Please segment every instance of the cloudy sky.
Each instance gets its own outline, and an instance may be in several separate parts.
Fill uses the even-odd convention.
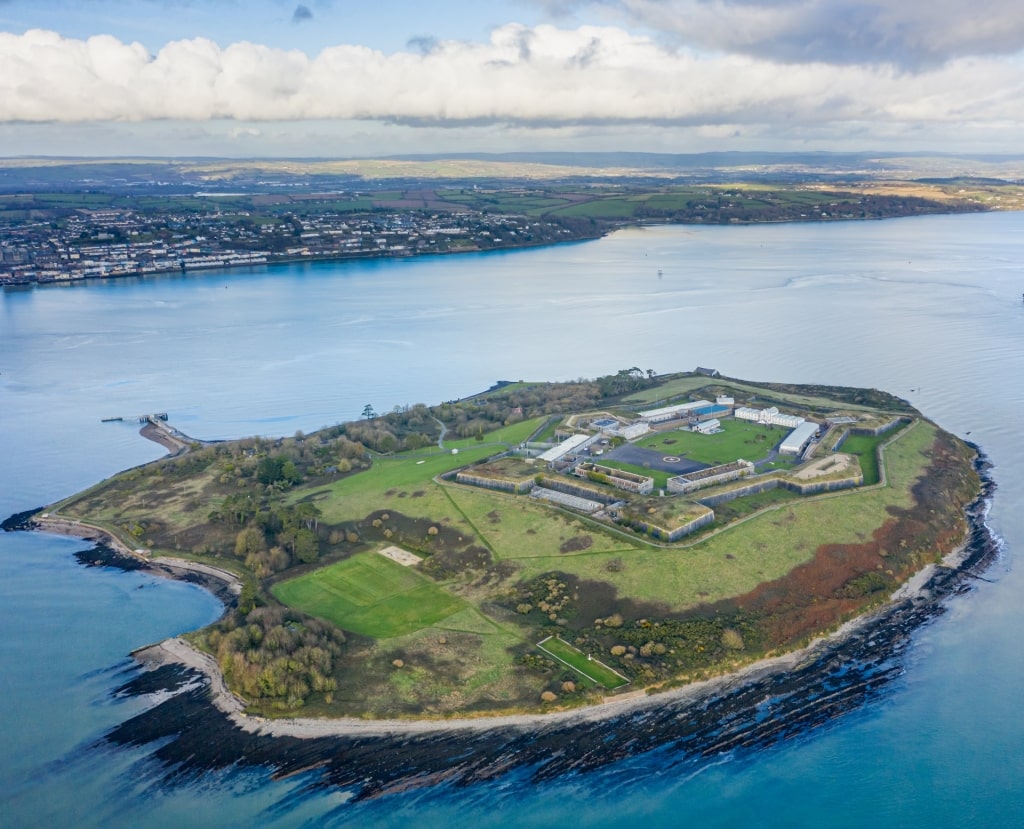
[[[543,150],[630,150],[668,152],[719,150],[1024,151],[1024,0],[417,0],[0,0],[0,154],[292,156],[360,156],[415,152]]]

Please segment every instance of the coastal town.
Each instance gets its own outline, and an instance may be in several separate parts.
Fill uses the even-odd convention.
[[[705,225],[781,222],[832,222],[1013,208],[1021,204],[1021,187],[1003,180],[927,182],[866,178],[863,170],[838,180],[832,169],[807,170],[802,166],[758,171],[598,168],[490,161],[467,167],[461,162],[364,164],[300,162],[219,163],[138,161],[66,160],[52,167],[27,161],[0,167],[0,286],[74,282],[85,279],[142,276],[238,267],[259,268],[277,263],[349,260],[512,249],[597,238],[620,227],[670,222]]]
[[[473,210],[446,213],[405,210],[353,212],[326,211],[303,215],[293,212],[255,215],[248,209],[223,208],[212,198],[204,211],[167,208],[154,214],[126,208],[76,209],[57,219],[0,222],[0,285],[64,282],[95,278],[132,276],[279,263],[441,254],[530,246],[586,237],[577,223],[518,215],[488,214]]]

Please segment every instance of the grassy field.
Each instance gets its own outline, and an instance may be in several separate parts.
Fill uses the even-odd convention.
[[[514,446],[526,440],[543,422],[543,418],[539,417],[509,425],[488,433],[484,437],[483,443],[504,443]],[[475,438],[451,439],[444,439],[444,447],[448,449],[453,448],[473,448],[479,443]]]
[[[889,517],[889,508],[909,505],[909,487],[923,471],[935,432],[931,424],[921,423],[901,435],[885,452],[890,486],[809,502],[787,499],[774,502],[774,508],[689,548],[651,549],[591,529],[573,519],[553,518],[550,511],[511,496],[495,499],[486,493],[450,488],[457,505],[452,516],[480,532],[500,557],[516,561],[518,579],[527,580],[553,570],[571,571],[577,578],[615,582],[620,594],[679,610],[745,593],[763,582],[780,577],[809,558],[820,544],[862,542]],[[442,587],[376,554],[367,553],[277,585],[272,592],[280,600],[353,631],[384,639],[405,636],[421,629],[460,631],[481,636],[497,636],[503,649],[516,640],[515,633],[498,626]],[[567,555],[558,551],[562,543],[583,533],[593,538],[590,548]]]
[[[580,552],[592,553],[628,551],[637,547],[624,539],[583,523],[525,496],[500,495],[466,487],[449,487],[446,491],[462,515],[499,559],[512,559],[542,557],[562,557]],[[563,544],[572,547],[574,539],[579,539],[581,550],[562,553]]]
[[[629,684],[628,680],[599,661],[591,659],[578,649],[557,637],[552,637],[539,642],[537,647],[561,662],[568,665],[578,672],[587,679],[595,682],[607,689],[612,690]]]
[[[855,455],[859,458],[864,477],[864,484],[869,485],[878,483],[880,479],[878,459],[878,447],[893,437],[901,427],[877,437],[867,436],[851,435],[842,444],[840,451]]]
[[[684,376],[671,379],[655,387],[638,392],[623,401],[624,405],[631,406],[638,410],[710,386],[736,392],[736,396],[744,399],[749,396],[764,397],[769,393],[772,400],[789,402],[799,407],[823,407],[827,409],[833,409],[837,406],[834,400],[809,394],[798,394],[765,389],[751,384],[723,379],[714,379],[703,376]],[[874,407],[852,403],[842,403],[842,409],[852,411],[876,411]]]
[[[712,465],[729,463],[740,458],[754,462],[767,457],[773,446],[790,431],[781,427],[773,429],[752,422],[730,419],[722,422],[722,431],[717,434],[703,435],[691,432],[676,430],[648,435],[635,444],[645,448],[655,449],[667,455],[683,457],[696,462]]]
[[[422,576],[410,567],[405,567],[375,553],[364,553],[330,566],[316,570],[274,586],[272,592],[282,603],[327,620],[343,629],[377,638],[389,638],[413,632],[435,624],[466,608],[464,602]]]
[[[412,517],[422,517],[459,524],[459,519],[432,479],[436,476],[484,459],[502,450],[493,443],[519,444],[541,423],[540,418],[514,424],[487,434],[483,444],[473,439],[445,440],[445,450],[433,450],[374,457],[372,468],[323,486],[299,490],[292,495],[292,501],[311,499],[321,509],[323,519],[331,524],[360,519],[374,510],[392,508]],[[458,454],[451,454],[452,447],[459,449]]]
[[[554,215],[562,216],[624,219],[633,217],[639,205],[636,201],[626,198],[607,198],[577,203],[550,212]]]
[[[427,516],[434,507],[441,506],[444,502],[432,479],[438,475],[472,462],[479,461],[495,453],[495,449],[475,446],[457,454],[441,453],[430,456],[401,455],[374,459],[372,468],[324,486],[299,491],[293,495],[294,500],[310,498],[322,509],[324,521],[338,523],[363,517],[374,510],[401,505],[401,511],[406,514]]]
[[[809,559],[821,543],[857,543],[870,539],[872,531],[890,518],[889,507],[908,507],[911,503],[910,486],[926,470],[929,450],[935,438],[935,427],[923,421],[899,436],[886,450],[887,487],[849,492],[816,500],[786,501],[726,531],[697,542],[693,546],[670,549],[640,549],[633,553],[599,553],[572,557],[572,572],[579,578],[614,582],[620,594],[657,603],[676,611],[747,593],[762,582],[782,577],[799,564]],[[566,565],[566,558],[539,557],[519,560],[521,578],[526,580]],[[608,575],[611,563],[617,564],[614,575]]]

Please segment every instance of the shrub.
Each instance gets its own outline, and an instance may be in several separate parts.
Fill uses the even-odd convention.
[[[736,630],[732,628],[725,628],[722,633],[721,640],[724,647],[731,650],[742,650],[744,647],[744,641],[740,633]]]

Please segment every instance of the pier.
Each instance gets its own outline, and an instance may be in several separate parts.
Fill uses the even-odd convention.
[[[201,443],[182,433],[168,423],[169,416],[167,412],[156,412],[145,414],[126,416],[117,416],[102,418],[101,423],[135,421],[143,425],[141,432],[143,436],[165,447],[171,455],[182,454],[188,450],[193,443]]]
[[[159,412],[155,413],[127,416],[115,416],[102,418],[100,422],[119,422],[135,420],[140,423],[146,423],[167,422],[169,417],[167,412]]]

